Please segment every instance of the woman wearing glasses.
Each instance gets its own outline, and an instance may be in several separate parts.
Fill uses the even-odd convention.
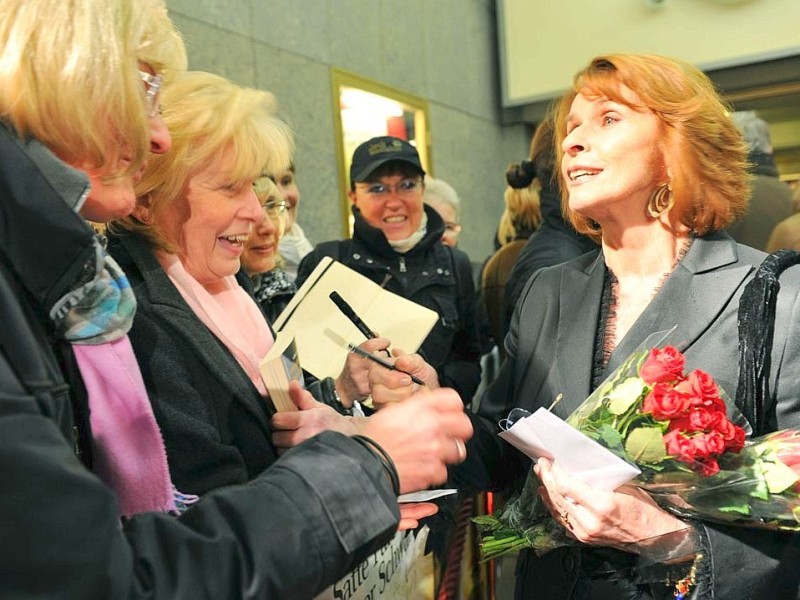
[[[274,322],[293,297],[297,289],[292,279],[283,268],[282,257],[277,251],[287,224],[288,206],[276,184],[267,176],[262,176],[255,181],[254,190],[265,213],[265,218],[258,224],[253,226],[244,245],[241,262],[244,273],[252,279],[254,296],[270,323]]]
[[[350,171],[351,189],[348,195],[352,203],[354,231],[352,240],[333,241],[320,244],[302,262],[299,268],[297,282],[299,287],[324,256],[330,256],[371,279],[391,291],[436,311],[440,317],[433,330],[422,345],[421,350],[435,369],[440,385],[455,389],[465,403],[470,402],[480,380],[480,344],[476,316],[475,296],[469,259],[463,252],[440,243],[445,227],[444,221],[434,209],[423,204],[424,172],[416,149],[407,142],[393,137],[378,137],[361,144],[354,153]],[[360,400],[369,393],[369,385],[356,391],[338,390],[344,404]]]

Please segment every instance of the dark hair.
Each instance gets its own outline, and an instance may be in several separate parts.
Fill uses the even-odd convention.
[[[529,160],[524,160],[520,163],[514,163],[509,166],[506,172],[506,180],[509,186],[515,189],[522,189],[528,187],[532,182],[536,175],[536,169],[534,163]]]
[[[522,189],[530,186],[534,178],[539,178],[540,182],[552,178],[555,166],[554,127],[553,111],[549,110],[547,115],[538,126],[531,140],[529,158],[519,163],[514,163],[509,166],[506,172],[506,181],[511,188]]]

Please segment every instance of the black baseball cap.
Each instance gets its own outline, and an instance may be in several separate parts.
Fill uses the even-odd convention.
[[[350,179],[353,183],[365,181],[379,166],[391,161],[401,161],[412,165],[418,169],[423,176],[425,174],[416,148],[404,140],[390,136],[381,136],[370,139],[358,146],[353,154],[350,170]]]

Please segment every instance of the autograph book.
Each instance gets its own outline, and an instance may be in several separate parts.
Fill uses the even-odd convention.
[[[378,335],[391,340],[392,346],[407,352],[416,352],[439,318],[436,312],[382,288],[371,280],[330,257],[325,257],[304,283],[293,299],[273,324],[275,331],[291,333],[294,337],[300,361],[304,369],[319,379],[338,376],[345,362],[349,349],[348,344],[359,345],[367,339],[328,296],[335,290],[353,309],[358,316]]]

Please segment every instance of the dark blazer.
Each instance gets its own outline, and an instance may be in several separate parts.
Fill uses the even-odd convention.
[[[144,240],[134,234],[110,238],[109,251],[127,274],[137,299],[137,313],[129,335],[165,442],[173,482],[183,492],[199,494],[222,486],[249,481],[278,458],[270,439],[268,405],[229,351],[201,321],[187,304],[159,264]]]
[[[519,484],[530,467],[530,461],[497,437],[497,422],[516,406],[531,410],[550,405],[559,393],[564,395],[553,411],[564,419],[590,394],[593,353],[605,267],[600,250],[555,267],[540,270],[528,283],[515,310],[506,344],[509,357],[495,383],[487,390],[474,423],[477,433],[469,445],[469,460],[453,472],[456,480],[483,488],[505,488]],[[766,254],[735,243],[726,233],[696,239],[689,251],[613,353],[606,370],[610,373],[652,332],[678,327],[667,341],[685,352],[687,369],[703,368],[731,395],[735,394],[738,374],[737,314],[739,295]],[[788,551],[789,536],[751,529],[704,525],[710,547],[713,587],[717,598],[752,597],[797,597],[798,574],[779,576],[781,552]],[[771,382],[780,427],[800,426],[800,268],[792,268],[783,273],[777,308]],[[586,547],[558,550],[540,561],[524,552],[522,569],[518,571],[519,597],[556,598],[607,597],[581,585],[581,564],[592,551]],[[792,590],[787,596],[784,588],[765,586],[769,577]],[[778,589],[781,594],[770,596],[768,591]],[[537,586],[536,594],[526,583]]]

